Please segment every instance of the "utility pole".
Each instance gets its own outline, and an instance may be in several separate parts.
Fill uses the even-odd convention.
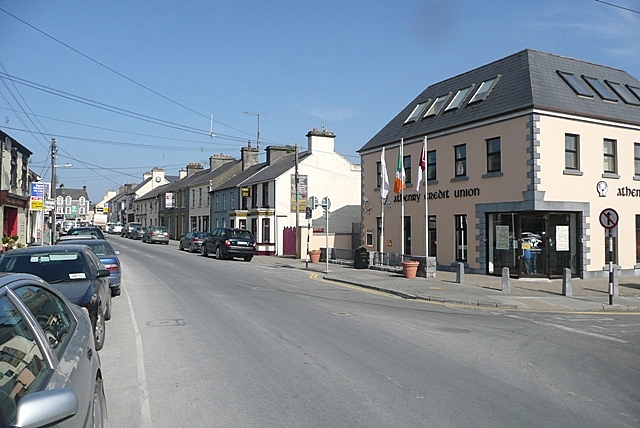
[[[267,115],[270,113],[263,113],[249,112],[245,111],[244,113],[247,115],[253,116],[257,116],[257,132],[256,147],[259,151],[260,133],[260,116],[263,115]]]
[[[53,209],[51,213],[50,220],[51,224],[50,231],[50,244],[53,245],[55,241],[56,221],[56,197],[55,193],[56,185],[56,179],[55,168],[57,152],[56,139],[52,137],[51,142],[51,181],[50,190],[51,196],[54,200]]]

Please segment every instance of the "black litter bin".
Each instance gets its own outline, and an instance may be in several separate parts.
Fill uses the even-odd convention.
[[[369,253],[367,249],[363,246],[354,249],[354,269],[369,269]]]

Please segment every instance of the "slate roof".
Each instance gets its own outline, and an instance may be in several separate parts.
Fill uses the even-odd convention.
[[[269,165],[250,177],[241,184],[245,185],[251,185],[271,181],[276,179],[288,171],[295,167],[295,155],[289,155],[278,159],[270,165]],[[311,154],[307,151],[298,154],[299,164]]]
[[[362,152],[399,142],[401,138],[410,139],[438,133],[457,127],[533,108],[619,122],[636,126],[640,125],[640,106],[628,104],[618,97],[618,102],[604,101],[595,91],[584,82],[594,96],[590,97],[578,96],[556,71],[570,72],[578,77],[585,76],[596,78],[602,82],[609,81],[640,88],[640,81],[622,70],[534,50],[526,49],[509,56],[430,86],[420,94],[357,152]],[[425,117],[409,123],[404,123],[418,103],[432,103],[438,96],[450,94],[440,113],[434,116]],[[469,100],[481,83],[497,76],[498,80],[484,100],[468,104]],[[458,109],[444,111],[447,105],[459,90],[475,84]]]
[[[233,176],[229,179],[212,188],[211,192],[217,191],[224,190],[236,187],[242,183],[267,166],[267,162],[263,162],[252,166],[244,170]]]
[[[57,187],[55,190],[56,197],[61,196],[65,197],[70,196],[72,200],[79,200],[83,196],[88,202],[89,200],[88,194],[86,189],[75,189],[64,187]]]

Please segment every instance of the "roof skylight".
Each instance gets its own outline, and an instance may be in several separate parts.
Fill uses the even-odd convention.
[[[472,88],[472,86],[469,86],[469,87],[459,90],[455,96],[449,104],[445,109],[445,111],[449,111],[450,110],[459,108],[463,101],[466,97]]]
[[[583,78],[595,91],[603,100],[617,102],[618,100],[610,89],[606,86],[599,80],[595,78],[582,75]]]
[[[640,101],[640,88],[634,86],[628,85],[626,85],[627,89],[629,89]]]
[[[426,103],[418,103],[412,112],[406,120],[405,123],[412,122],[418,119],[421,115],[426,106],[427,106],[428,102]]]
[[[576,94],[587,97],[593,97],[593,95],[585,85],[574,75],[570,73],[560,71],[556,71],[563,79],[573,90]]]
[[[480,101],[484,100],[492,88],[498,77],[495,77],[482,83],[474,95],[469,102],[469,104],[474,103],[472,102]]]
[[[436,115],[438,114],[447,98],[448,98],[449,94],[445,94],[447,95],[440,96],[436,98],[436,99],[424,116],[425,117]]]
[[[640,105],[640,100],[636,99],[629,90],[629,89],[622,85],[622,84],[605,80],[607,84],[625,103],[633,105]]]

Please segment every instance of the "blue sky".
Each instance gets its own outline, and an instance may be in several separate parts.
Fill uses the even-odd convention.
[[[322,126],[336,134],[336,149],[354,163],[361,162],[356,151],[427,86],[527,48],[535,49],[622,69],[640,79],[640,14],[622,8],[640,10],[639,0],[606,0],[614,6],[595,0],[484,1],[468,0],[325,1],[321,2],[192,0],[172,1],[0,0],[0,128],[34,152],[31,168],[50,181],[49,142],[55,137],[59,148],[57,164],[72,163],[72,168],[58,168],[58,182],[72,189],[86,185],[92,202],[100,201],[109,189],[117,190],[124,183],[141,182],[142,173],[158,166],[172,176],[192,161],[207,165],[209,156],[221,153],[237,156],[250,139],[255,145],[258,116],[244,113],[260,113],[260,146],[292,144],[306,150],[306,132]],[[212,114],[214,138],[209,137]]]

